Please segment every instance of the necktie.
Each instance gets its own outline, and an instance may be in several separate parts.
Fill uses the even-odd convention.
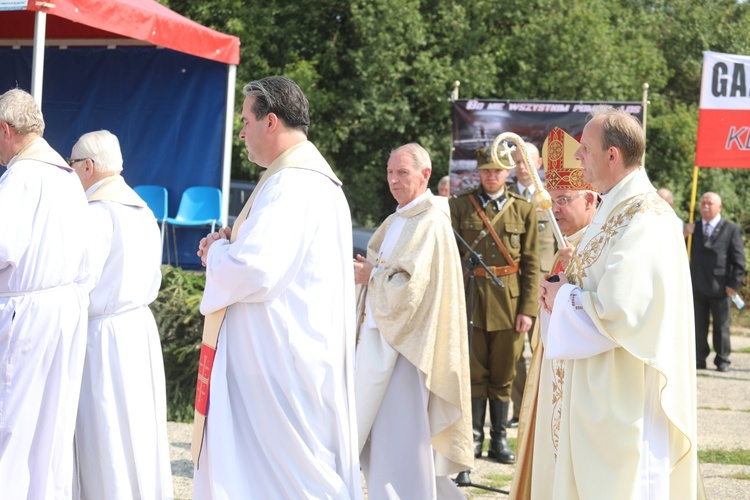
[[[531,193],[529,189],[530,188],[524,187],[522,195],[528,200],[532,199],[531,198]]]

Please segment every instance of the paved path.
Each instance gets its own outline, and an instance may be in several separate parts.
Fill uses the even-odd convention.
[[[732,336],[732,342],[731,371],[722,374],[713,369],[699,370],[697,376],[699,450],[717,449],[722,450],[741,449],[750,450],[750,336]],[[733,500],[750,499],[750,464],[736,465],[725,465],[702,463],[701,468],[708,499]],[[191,424],[169,423],[168,428],[171,445],[172,466],[176,500],[192,499],[192,464],[190,456]],[[484,485],[497,484],[504,477],[512,477],[514,466],[498,464],[486,459],[478,459],[472,479],[475,483]],[[469,499],[507,498],[502,494],[487,492],[479,489],[469,488],[464,490]],[[510,429],[509,437],[516,438],[516,430]],[[499,487],[507,490],[509,485]]]

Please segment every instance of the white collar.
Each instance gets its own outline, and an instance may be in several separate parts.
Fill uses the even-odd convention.
[[[524,189],[527,189],[530,194],[532,195],[535,193],[536,189],[535,185],[532,183],[528,186],[523,186],[520,182],[516,182],[518,191],[519,194],[523,195]]]
[[[396,212],[397,213],[399,214],[413,207],[417,204],[422,200],[427,197],[429,192],[431,194],[429,190],[426,190],[425,192],[418,196],[413,200],[403,207],[397,207]]]
[[[486,195],[493,201],[498,199],[502,196],[504,195],[504,188],[497,193],[495,194],[490,194],[485,192]]]
[[[109,178],[110,177],[106,177],[98,181],[88,188],[85,192],[87,199],[96,191],[103,182]]]
[[[713,228],[715,228],[718,224],[721,219],[721,215],[720,213],[715,217],[707,222],[703,219],[703,223],[712,227]]]

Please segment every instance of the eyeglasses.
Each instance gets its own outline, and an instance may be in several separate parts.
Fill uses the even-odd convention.
[[[67,159],[66,160],[67,164],[71,167],[76,163],[84,161],[91,158],[81,158],[75,159],[69,158]]]
[[[561,208],[563,208],[567,206],[571,201],[577,198],[584,196],[586,194],[585,192],[571,197],[564,197],[564,196],[556,198],[553,202],[556,205]]]

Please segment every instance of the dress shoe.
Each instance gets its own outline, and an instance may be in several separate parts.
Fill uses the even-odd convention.
[[[508,424],[508,428],[517,428],[518,426],[519,420],[517,417],[513,417],[509,422]]]
[[[728,372],[729,370],[729,364],[727,363],[721,363],[717,365],[717,371],[722,372]]]

